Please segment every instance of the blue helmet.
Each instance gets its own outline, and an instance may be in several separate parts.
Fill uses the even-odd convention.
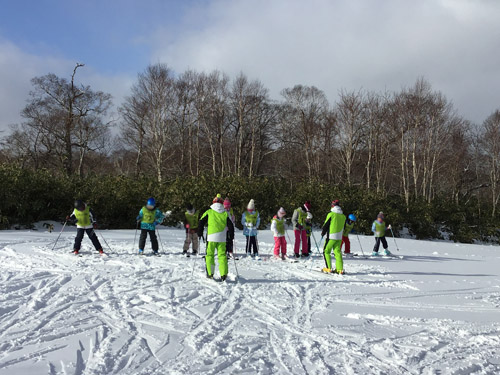
[[[156,202],[154,198],[152,197],[148,199],[147,202],[147,206],[151,206],[154,207],[156,206]]]
[[[348,217],[351,221],[355,222],[356,220],[356,216],[354,214],[350,214]]]

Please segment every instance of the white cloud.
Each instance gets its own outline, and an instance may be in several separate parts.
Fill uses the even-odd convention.
[[[176,32],[178,37],[173,39],[169,30],[159,30],[153,37],[154,51],[153,60],[166,62],[179,72],[187,69],[206,70],[219,69],[233,76],[242,71],[251,77],[259,79],[270,88],[273,96],[278,98],[280,90],[298,83],[314,85],[324,90],[333,102],[340,88],[354,89],[395,90],[412,84],[420,76],[426,77],[436,89],[443,91],[455,104],[459,111],[471,120],[479,122],[500,105],[498,101],[500,76],[500,23],[497,18],[500,13],[500,1],[484,0],[385,0],[380,1],[362,0],[343,0],[339,1],[319,0],[306,1],[298,0],[214,0],[186,15],[183,28]]]
[[[9,41],[0,38],[0,131],[8,132],[8,126],[22,121],[20,113],[26,103],[29,92],[32,88],[30,80],[34,77],[50,73],[54,73],[61,77],[69,79],[76,62],[61,58],[49,56],[39,56],[27,53]],[[115,105],[121,104],[123,97],[127,95],[135,77],[121,76],[105,76],[98,73],[92,66],[86,66],[80,70],[77,76],[77,81],[89,85],[95,90],[100,90],[112,94]]]

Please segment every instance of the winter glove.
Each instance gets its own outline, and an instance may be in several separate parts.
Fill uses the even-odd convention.
[[[66,221],[70,221],[70,216],[68,216],[70,215],[66,216]]]
[[[189,223],[188,225],[187,223],[185,226],[186,229],[189,229],[190,227]]]
[[[392,228],[390,224],[387,228],[388,229],[390,230]]]
[[[141,221],[141,216],[137,216],[136,219],[137,222]]]
[[[157,221],[154,221],[153,224],[155,227],[159,224]]]
[[[246,223],[246,227],[250,229],[254,228],[253,227],[253,224],[251,223]]]
[[[94,222],[93,224],[93,228],[96,229],[98,229],[98,227],[97,223]]]

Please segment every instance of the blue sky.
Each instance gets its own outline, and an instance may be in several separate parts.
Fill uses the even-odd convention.
[[[150,62],[151,46],[148,42],[148,38],[157,28],[166,27],[175,31],[175,26],[181,23],[187,8],[200,4],[200,1],[147,0],[143,1],[125,0],[114,1],[98,0],[17,0],[13,1],[2,1],[2,10],[0,18],[0,35],[14,43],[29,53],[40,55],[52,55],[84,62],[95,67],[104,73],[136,73]]]
[[[314,85],[324,91],[333,105],[341,89],[353,90],[396,91],[411,85],[421,76],[429,80],[435,90],[443,92],[454,104],[459,114],[476,123],[480,123],[500,105],[500,0],[191,0],[178,1],[168,0],[0,0],[0,132],[8,130],[8,125],[21,122],[20,112],[24,106],[31,87],[30,79],[50,72],[68,78],[76,62],[86,63],[77,78],[94,89],[112,93],[115,107],[120,105],[139,73],[151,63],[166,62],[177,74],[189,69],[200,71],[220,70],[233,77],[243,71],[252,79],[259,79],[269,90],[273,99],[280,99],[280,90],[297,84]]]

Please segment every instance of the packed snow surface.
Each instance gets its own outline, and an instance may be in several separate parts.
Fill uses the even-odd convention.
[[[261,231],[259,237],[261,262],[244,257],[236,262],[239,279],[232,259],[228,283],[206,280],[201,256],[186,258],[181,255],[185,232],[177,229],[159,229],[163,247],[161,257],[137,256],[133,230],[98,231],[112,249],[107,257],[96,256],[87,237],[83,241],[82,258],[71,254],[75,229],[67,227],[56,247],[51,251],[60,225],[52,234],[41,228],[37,231],[0,231],[0,374],[371,374],[500,374],[500,247],[398,239],[399,251],[389,237],[390,250],[398,257],[351,257],[345,259],[345,276],[318,273],[324,262],[320,256],[294,263],[270,260],[272,237],[270,231]],[[365,254],[371,253],[374,238],[359,236]],[[236,235],[236,252],[244,252],[244,237],[239,231]],[[361,253],[356,236],[351,236],[353,251]],[[151,253],[149,242],[145,253]]]

